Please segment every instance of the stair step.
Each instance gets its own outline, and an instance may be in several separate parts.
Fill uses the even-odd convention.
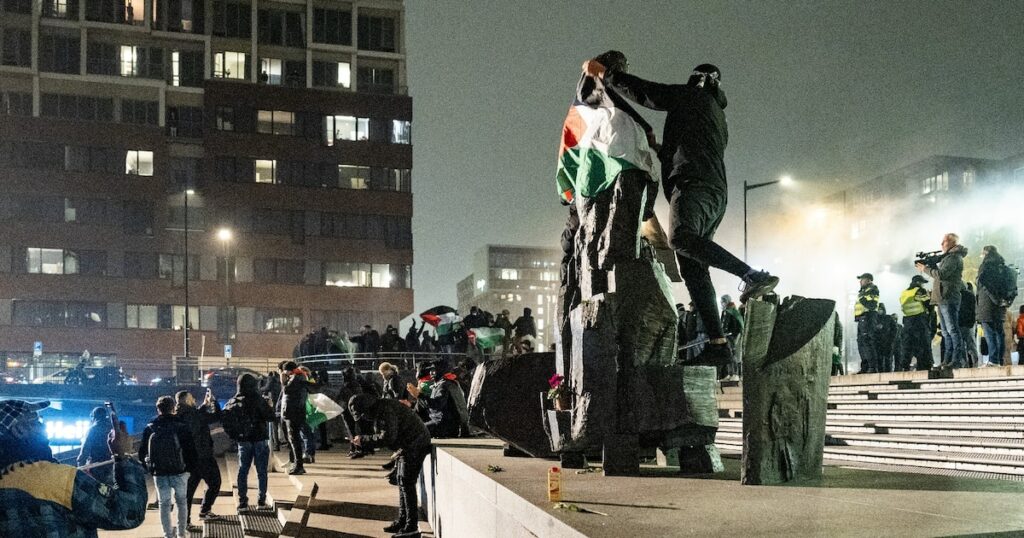
[[[911,401],[891,400],[869,400],[854,402],[828,402],[829,409],[845,410],[866,409],[886,409],[901,410],[924,409],[1002,410],[1015,411],[1021,412],[1020,416],[1024,417],[1024,412],[1018,411],[1024,408],[1024,399],[1015,398],[1011,399],[972,398],[954,399],[925,398]]]
[[[243,538],[245,536],[241,522],[238,515],[223,515],[216,520],[208,520],[203,522],[203,534],[204,538]]]

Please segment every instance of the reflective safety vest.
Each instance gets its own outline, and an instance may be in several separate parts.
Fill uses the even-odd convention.
[[[900,296],[899,300],[904,316],[910,317],[920,315],[926,313],[926,308],[923,300],[918,297],[923,296],[927,297],[921,288],[915,287],[903,291]]]
[[[858,293],[858,299],[854,307],[854,316],[858,317],[870,311],[876,311],[880,300],[878,288],[873,284],[860,289]]]

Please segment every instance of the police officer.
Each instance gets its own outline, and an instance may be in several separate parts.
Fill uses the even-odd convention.
[[[917,357],[917,370],[929,370],[933,364],[931,341],[935,331],[930,322],[929,315],[931,309],[929,291],[925,289],[923,285],[929,282],[921,275],[915,275],[912,279],[908,288],[900,294],[900,304],[903,312],[902,359],[899,369],[903,371],[909,371],[912,357]]]
[[[854,318],[858,325],[857,334],[858,349],[861,360],[860,373],[877,373],[880,367],[878,353],[878,336],[879,322],[878,318],[879,290],[873,283],[873,275],[869,273],[864,273],[858,276],[860,288],[857,301],[854,307]]]

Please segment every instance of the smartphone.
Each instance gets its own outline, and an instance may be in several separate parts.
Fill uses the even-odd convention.
[[[109,401],[105,401],[104,405],[107,409],[112,428],[116,431],[119,426],[119,420],[113,402]]]

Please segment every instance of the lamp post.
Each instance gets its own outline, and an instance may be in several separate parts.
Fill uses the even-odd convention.
[[[229,320],[230,297],[229,274],[229,244],[233,236],[231,228],[220,228],[217,233],[218,240],[220,240],[223,247],[224,267],[224,309],[221,318],[223,326],[223,340],[225,344],[231,340],[231,334]]]
[[[743,210],[744,214],[743,227],[743,239],[744,249],[743,247],[744,262],[748,262],[748,192],[752,190],[777,184],[784,186],[792,185],[793,181],[790,176],[782,176],[777,180],[751,184],[745,180],[743,183]]]
[[[190,337],[189,294],[189,266],[188,233],[189,220],[188,211],[188,198],[196,192],[190,188],[184,191],[184,291],[184,318],[183,322],[184,348],[184,357],[190,357]]]

